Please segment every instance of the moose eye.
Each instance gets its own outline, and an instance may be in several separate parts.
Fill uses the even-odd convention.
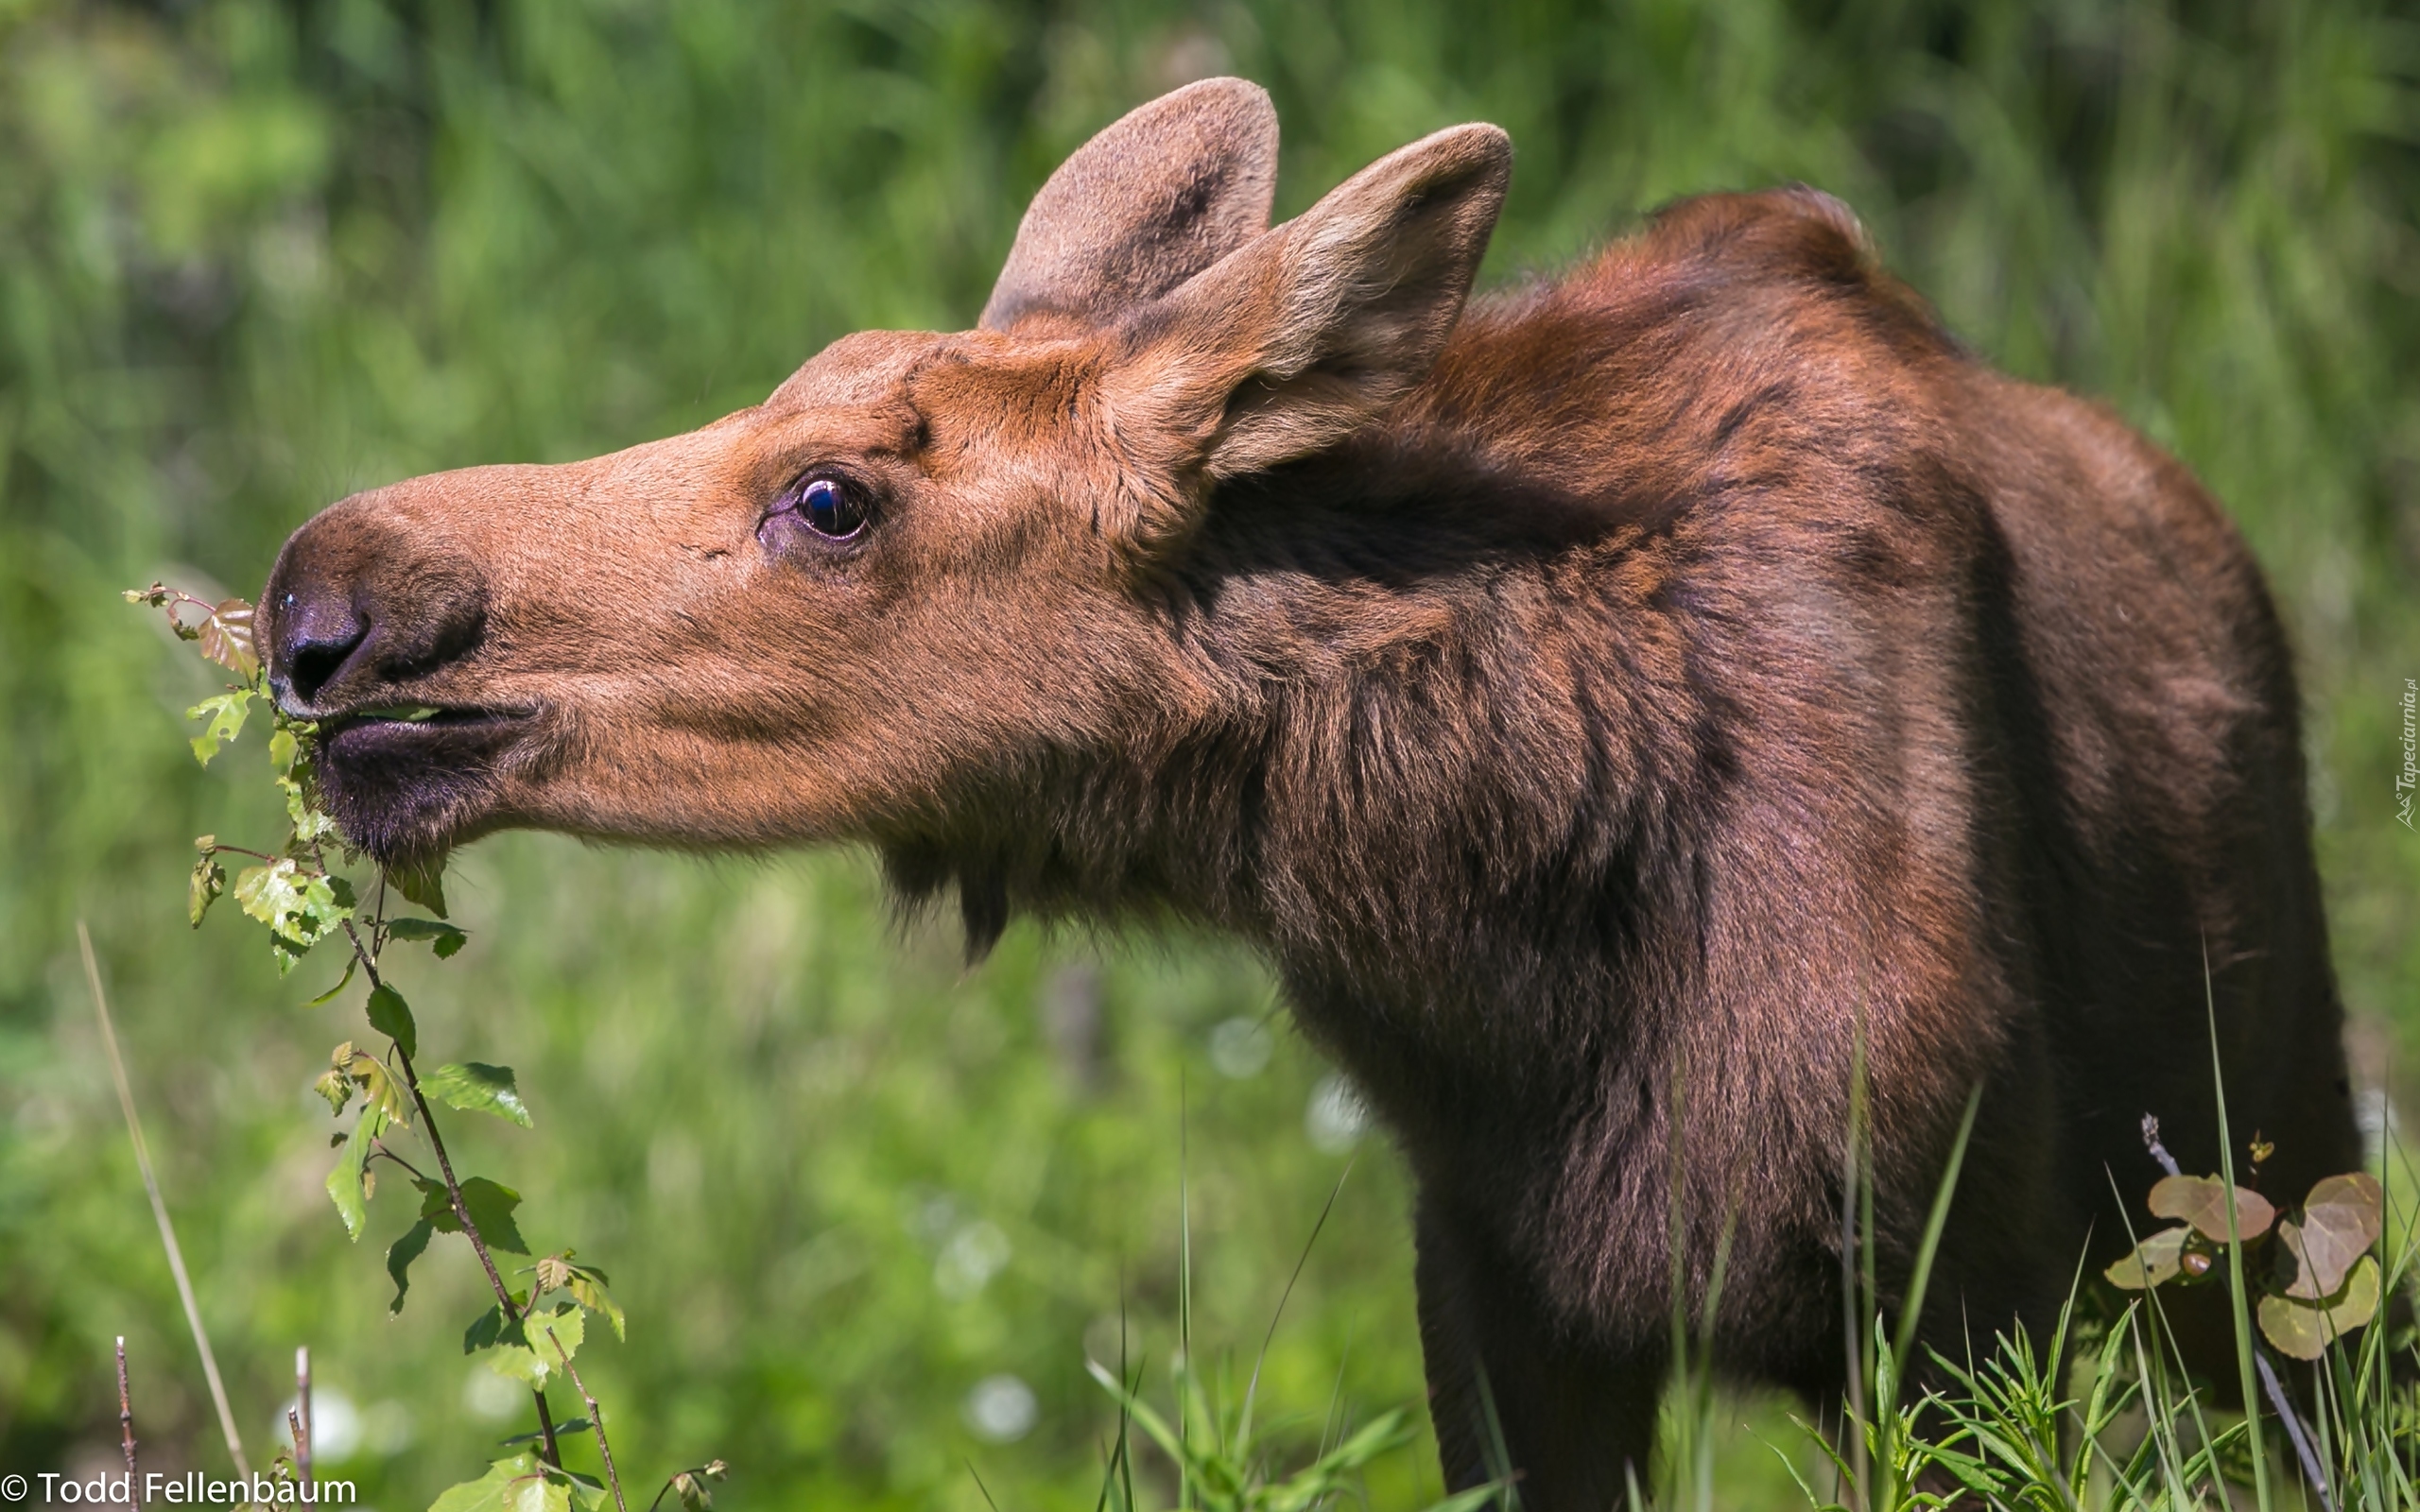
[[[756,529],[759,539],[773,547],[812,543],[827,547],[855,545],[865,533],[870,512],[866,495],[860,489],[828,473],[816,473],[799,478],[781,493]]]
[[[792,507],[807,526],[817,534],[834,540],[847,540],[856,535],[865,526],[865,509],[853,491],[836,479],[813,477],[799,486]]]

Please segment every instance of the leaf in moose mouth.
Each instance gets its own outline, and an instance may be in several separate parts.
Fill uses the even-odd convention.
[[[2298,1301],[2287,1297],[2264,1296],[2258,1305],[2258,1319],[2262,1333],[2282,1352],[2301,1361],[2320,1360],[2327,1345],[2369,1322],[2376,1314],[2381,1296],[2380,1273],[2376,1259],[2363,1254],[2349,1274],[2342,1296],[2332,1303]]]
[[[2296,1277],[2286,1292],[2287,1297],[2314,1302],[2336,1294],[2360,1258],[2378,1239],[2382,1227],[2383,1192],[2377,1179],[2364,1172],[2325,1177],[2312,1187],[2299,1223],[2290,1219],[2279,1226],[2280,1240],[2296,1263]]]
[[[2229,1241],[2227,1184],[2216,1177],[2170,1176],[2153,1185],[2147,1203],[2153,1215],[2188,1223],[2205,1237],[2221,1246]],[[2275,1208],[2259,1194],[2238,1186],[2233,1189],[2236,1237],[2247,1242],[2267,1232],[2275,1218]]]
[[[2125,1290],[2144,1290],[2178,1277],[2184,1270],[2184,1246],[2194,1230],[2180,1225],[2145,1237],[2135,1249],[2107,1268],[2103,1275],[2114,1284]]]

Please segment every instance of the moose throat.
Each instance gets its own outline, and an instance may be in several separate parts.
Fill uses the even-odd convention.
[[[1279,970],[1300,1024],[1348,1069],[1394,1134],[1415,1179],[1419,1321],[1445,1475],[1459,1488],[1491,1479],[1495,1432],[1538,1512],[1611,1505],[1650,1452],[1675,1312],[1707,1332],[1722,1371],[1832,1401],[1841,1390],[1840,1180],[1854,1076],[1872,1085],[1874,1264],[1896,1310],[1962,1109],[1983,1093],[1919,1327],[1944,1353],[2054,1317],[2080,1256],[2114,1259],[2149,1180],[2135,1121],[2156,1108],[2176,1149],[2216,1143],[2207,1062],[2143,1048],[2219,1043],[2234,1123],[2273,1139],[2279,1191],[2360,1162],[2309,833],[2293,675],[2274,610],[2244,544],[2186,471],[2097,405],[1994,374],[1882,268],[1847,209],[1804,188],[1687,200],[1561,280],[1469,299],[1512,168],[1503,132],[1466,125],[1405,146],[1272,228],[1276,120],[1256,87],[1211,79],[1141,107],[1074,155],[1037,195],[976,330],[859,334],[832,344],[757,405],[688,435],[561,467],[488,467],[406,480],[333,505],[286,543],[261,606],[272,686],[287,712],[325,722],[331,807],[354,843],[405,861],[510,825],[694,848],[864,843],[909,899],[956,894],[977,949],[1020,913],[1198,919],[1248,939]],[[1710,1266],[1729,1240],[1729,1272],[1709,1317]]]

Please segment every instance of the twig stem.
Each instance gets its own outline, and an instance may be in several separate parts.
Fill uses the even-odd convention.
[[[409,1055],[399,1042],[394,1049],[405,1085],[419,1114],[449,1199],[451,1210],[479,1262],[507,1322],[518,1322],[522,1315],[469,1211],[433,1113],[424,1097]],[[553,1421],[542,1390],[532,1390],[546,1463],[560,1469],[562,1462]],[[350,917],[341,924],[373,989],[384,986],[373,955],[367,948]]]
[[[2256,1341],[2254,1345],[2254,1359],[2264,1391],[2284,1425],[2307,1480],[2316,1492],[2325,1512],[2338,1512],[2330,1487],[2299,1417],[2288,1397],[2267,1351]]]
[[[296,1402],[294,1429],[296,1443],[296,1466],[298,1478],[307,1483],[312,1477],[314,1435],[311,1366],[308,1347],[298,1347],[296,1352]]]
[[[589,1416],[589,1423],[597,1443],[607,1482],[614,1495],[617,1512],[628,1512],[598,1402],[589,1392],[569,1357],[557,1342],[555,1348],[564,1370],[580,1395]]]
[[[122,1447],[127,1470],[130,1479],[137,1474],[136,1440],[133,1432],[124,1335],[115,1340],[115,1359],[122,1437]]]

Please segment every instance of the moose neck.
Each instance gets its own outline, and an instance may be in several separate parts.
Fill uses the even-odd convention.
[[[943,847],[893,849],[892,877],[918,894],[955,881],[978,946],[1016,909],[1065,915],[1174,913],[1243,936],[1278,965],[1306,1030],[1342,1061],[1405,1135],[1509,1118],[1552,1125],[1601,1084],[1591,1066],[1645,1050],[1634,1005],[1671,995],[1694,959],[1689,792],[1700,769],[1684,658],[1651,599],[1658,572],[1630,570],[1632,557],[1659,549],[1650,534],[1532,481],[1477,467],[1452,436],[1391,430],[1319,463],[1226,489],[1166,589],[1167,632],[1193,687],[1215,689],[1208,707],[1157,712],[1158,735],[1111,752],[1071,753],[1040,790],[994,793],[968,807],[1010,818]]]
[[[1215,902],[1280,963],[1307,1028],[1348,1063],[1378,1100],[1566,1100],[1587,1094],[1603,1057],[1640,1052],[1637,1004],[1670,993],[1692,959],[1691,804],[1702,764],[1675,714],[1693,700],[1681,653],[1644,588],[1661,575],[1625,572],[1659,543],[1534,478],[1478,465],[1461,435],[1409,428],[1380,433],[1334,459],[1222,495],[1188,586],[1201,612],[1186,627],[1197,656],[1239,677],[1257,740],[1235,747],[1233,831],[1197,861],[1214,877],[1219,857],[1237,857]]]

